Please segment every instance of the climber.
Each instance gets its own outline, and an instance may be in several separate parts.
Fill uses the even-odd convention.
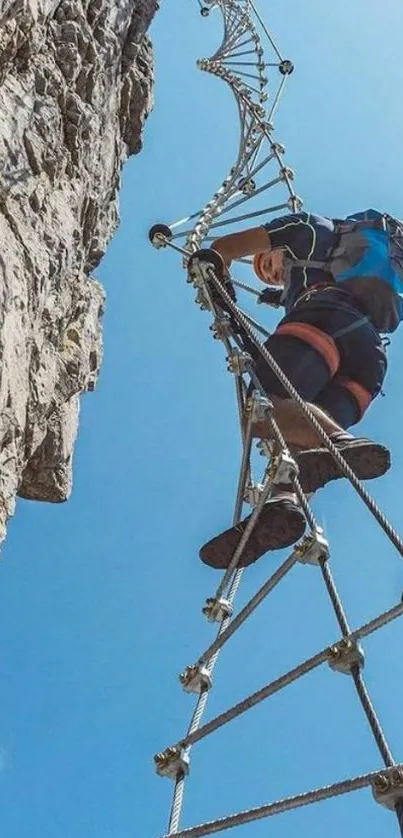
[[[258,227],[217,239],[211,247],[222,258],[221,280],[234,300],[235,296],[229,273],[231,261],[253,255],[253,267],[258,278],[268,286],[259,296],[259,302],[284,307],[286,314],[265,345],[359,479],[377,478],[390,468],[390,454],[385,446],[352,435],[346,429],[359,422],[372,401],[381,390],[387,367],[386,354],[381,335],[395,330],[403,316],[403,232],[399,222],[374,210],[368,210],[339,221],[302,212],[289,215]],[[268,364],[240,327],[238,332],[246,350],[252,355],[256,375],[274,406],[276,420],[299,467],[299,478],[305,494],[312,493],[332,480],[343,476],[337,464],[297,405],[289,397]],[[240,561],[241,567],[250,564],[266,552],[288,546],[300,538],[305,528],[305,519],[293,493],[277,491],[264,507]],[[203,545],[200,554],[205,563],[220,568],[228,566],[248,519]],[[254,427],[254,435],[263,438],[270,436],[268,423]]]

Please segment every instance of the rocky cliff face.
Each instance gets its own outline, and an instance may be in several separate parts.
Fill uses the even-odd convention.
[[[66,500],[71,489],[72,453],[77,430],[79,394],[94,388],[101,360],[100,318],[103,308],[103,291],[92,275],[117,224],[117,198],[121,166],[127,156],[140,151],[142,126],[151,106],[152,78],[152,52],[145,33],[157,6],[157,0],[0,0],[0,469],[0,539],[4,537],[7,518],[13,513],[16,495],[51,502]]]

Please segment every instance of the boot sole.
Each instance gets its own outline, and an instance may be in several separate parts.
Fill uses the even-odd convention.
[[[265,504],[239,560],[238,567],[247,567],[269,551],[285,548],[293,544],[301,538],[305,531],[306,525],[305,517],[298,507],[288,500]],[[250,517],[249,515],[244,521],[213,538],[202,547],[199,554],[202,561],[207,565],[216,569],[226,569],[229,565]]]
[[[299,467],[299,479],[304,493],[308,494],[314,492],[328,483],[344,476],[342,472],[330,453],[325,449],[318,449],[300,453],[295,457]],[[362,444],[340,449],[340,453],[354,472],[359,480],[374,479],[381,476],[387,472],[391,465],[390,454],[387,448],[378,444],[364,441]]]

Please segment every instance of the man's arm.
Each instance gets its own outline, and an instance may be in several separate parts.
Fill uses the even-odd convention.
[[[260,252],[267,252],[273,249],[281,248],[294,258],[302,258],[310,251],[315,234],[314,230],[310,222],[310,215],[302,211],[301,213],[294,213],[275,219],[267,224],[237,233],[224,236],[215,240],[211,246],[221,255],[228,267],[232,260],[254,255]]]
[[[215,240],[210,247],[220,254],[228,267],[233,260],[252,255],[264,251],[269,251],[271,247],[268,234],[264,227],[255,227],[255,228],[224,236]]]

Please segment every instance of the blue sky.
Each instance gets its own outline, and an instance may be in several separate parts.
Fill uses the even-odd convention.
[[[3,552],[0,587],[0,781],[2,834],[7,838],[149,838],[165,833],[171,790],[170,782],[155,777],[151,755],[183,734],[194,702],[180,690],[176,675],[209,643],[213,633],[199,612],[206,597],[213,593],[218,577],[198,561],[198,546],[229,523],[235,494],[240,449],[233,390],[220,345],[210,339],[208,316],[198,311],[176,254],[151,249],[146,232],[153,222],[177,219],[208,199],[232,163],[238,136],[233,103],[225,85],[195,69],[195,58],[212,53],[220,38],[218,17],[200,18],[196,3],[171,0],[159,12],[152,31],[156,54],[156,108],[146,127],[144,152],[125,167],[121,204],[122,224],[98,273],[109,293],[105,325],[105,360],[98,391],[84,399],[75,464],[75,489],[70,503],[59,507],[20,502]],[[297,190],[312,211],[338,215],[371,205],[402,216],[402,177],[403,117],[398,96],[403,84],[401,41],[403,10],[400,0],[331,4],[320,0],[267,2],[264,17],[284,52],[297,66],[278,114],[276,135],[287,147],[287,162],[298,171]],[[184,824],[189,825],[380,767],[380,761],[349,679],[322,667],[195,747],[185,803]],[[339,636],[318,572],[298,566],[227,646],[217,668],[206,718],[234,703]],[[315,510],[325,524],[332,548],[332,569],[353,628],[399,600],[403,587],[402,563],[345,481],[327,487],[315,502]],[[248,837],[306,835],[311,837],[365,834],[366,838],[399,834],[394,818],[374,803],[368,790],[246,827]],[[379,398],[363,424],[363,431],[390,445],[394,467],[383,480],[368,487],[396,526],[402,529],[401,486],[403,472],[401,375],[403,331],[393,338],[385,399]],[[401,622],[397,622],[366,641],[366,679],[395,757],[403,759]],[[279,554],[265,558],[246,572],[238,602],[241,606],[282,558]],[[271,328],[276,319],[268,312],[265,323]]]

